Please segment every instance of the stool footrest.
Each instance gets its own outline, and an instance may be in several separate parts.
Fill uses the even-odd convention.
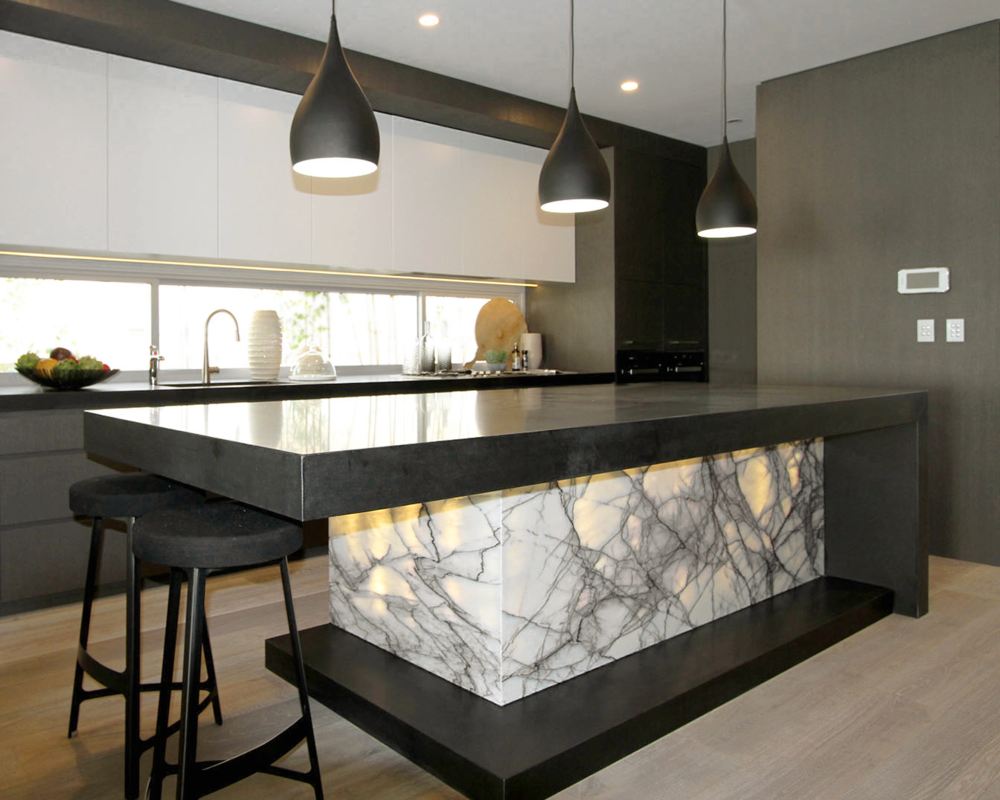
[[[285,729],[266,741],[238,755],[203,768],[199,767],[199,790],[202,795],[210,794],[258,772],[267,772],[269,768],[260,766],[266,764],[270,765],[290,752],[307,737],[307,729],[305,719],[300,717]]]
[[[125,695],[127,688],[126,672],[111,669],[90,655],[82,645],[78,645],[77,652],[77,662],[86,674],[107,688],[107,693],[100,690],[85,690],[85,695],[89,698],[114,694]]]
[[[314,768],[307,772],[300,772],[277,766],[273,763],[289,753],[306,738],[308,729],[305,718],[300,718],[269,739],[242,753],[224,760],[209,760],[196,762],[198,795],[205,796],[258,773],[265,773],[309,783],[313,782]],[[160,784],[163,778],[179,773],[179,764],[164,763],[160,775],[150,775],[150,783]],[[178,729],[180,722],[176,721],[168,730],[168,736]],[[268,766],[261,766],[262,762]]]
[[[77,662],[87,675],[102,684],[104,688],[91,690],[85,689],[81,691],[82,700],[125,694],[127,687],[126,674],[122,671],[114,670],[96,659],[85,650],[82,646],[78,645]],[[139,692],[159,692],[162,684],[157,683],[142,683],[139,687]],[[209,692],[211,697],[213,693],[213,686],[211,680],[207,678],[199,682],[198,688]],[[181,691],[183,687],[182,681],[175,681],[170,684],[171,691]]]
[[[207,696],[200,701],[197,707],[198,716],[210,706],[216,694],[207,685],[203,684],[198,687],[208,692]],[[145,739],[140,740],[139,745],[142,752],[154,746],[159,735],[155,732],[153,735]],[[181,720],[177,719],[166,727],[164,734],[164,738],[168,738],[180,729]],[[180,684],[173,684],[172,688],[180,688]],[[173,773],[168,771],[168,775]]]

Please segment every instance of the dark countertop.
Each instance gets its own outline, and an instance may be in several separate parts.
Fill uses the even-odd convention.
[[[926,415],[927,392],[813,387],[715,387],[710,384],[653,383],[624,385],[550,386],[475,392],[462,391],[212,405],[96,411],[85,414],[85,447],[91,453],[155,472],[301,520],[475,493],[808,438],[830,436],[912,423]]]
[[[540,370],[536,373],[448,377],[395,375],[363,375],[341,376],[334,382],[298,382],[264,383],[258,385],[214,383],[210,387],[161,385],[153,388],[144,382],[128,382],[115,379],[80,390],[70,391],[49,390],[25,380],[22,384],[0,387],[0,412],[44,410],[122,408],[141,406],[161,406],[319,398],[525,387],[529,386],[574,385],[614,382],[614,373],[572,373],[550,374]]]

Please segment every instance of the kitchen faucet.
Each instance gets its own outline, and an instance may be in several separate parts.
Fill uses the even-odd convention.
[[[159,378],[158,374],[159,370],[159,362],[164,360],[164,356],[160,355],[156,345],[150,345],[149,383],[151,386],[157,386]]]
[[[239,342],[240,338],[238,322],[230,310],[223,309],[217,309],[208,316],[205,324],[203,362],[201,376],[201,382],[206,385],[210,384],[210,378],[211,374],[219,374],[219,368],[210,366],[209,351],[209,324],[212,318],[219,313],[224,313],[229,315],[233,319],[236,329],[236,341]]]

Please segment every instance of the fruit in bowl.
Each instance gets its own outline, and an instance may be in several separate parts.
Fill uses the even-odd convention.
[[[50,388],[63,389],[76,389],[91,385],[109,378],[118,373],[99,360],[90,356],[83,356],[78,359],[66,348],[58,347],[53,349],[48,357],[43,358],[32,352],[26,353],[18,358],[15,368],[18,373],[32,381]]]

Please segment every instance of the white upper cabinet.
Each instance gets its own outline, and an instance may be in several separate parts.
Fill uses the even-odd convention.
[[[207,257],[218,256],[218,79],[110,55],[108,70],[109,129],[108,133],[109,249],[122,252]]]
[[[0,153],[0,243],[101,250],[107,248],[107,55],[0,31]]]
[[[463,213],[462,222],[464,275],[512,279],[573,281],[575,277],[575,233],[573,216],[548,214],[540,210],[537,199],[538,174],[547,151],[536,148],[473,134],[465,133],[463,137]]]
[[[380,134],[380,156],[378,169],[369,175],[344,179],[312,179],[312,261],[317,264],[341,268],[385,272],[393,270],[393,155],[392,116],[375,114]]]
[[[295,263],[311,263],[312,223],[311,179],[292,171],[288,141],[291,122],[300,97],[296,95],[219,79],[219,256],[223,258]]]
[[[467,133],[462,134],[462,153],[463,163],[461,191],[463,198],[460,229],[463,243],[463,275],[521,279],[525,276],[521,234],[514,225],[516,203],[518,199],[518,175],[510,169],[515,154],[514,145],[504,141]]]
[[[541,167],[547,155],[547,150],[515,144],[521,155],[509,164],[510,172],[519,176],[516,181],[513,225],[519,230],[524,262],[524,277],[528,279],[568,282],[575,282],[575,231],[576,215],[544,212],[539,207],[537,188]]]
[[[293,172],[287,139],[300,96],[0,31],[0,164],[0,244],[162,256],[323,265],[334,269],[524,280],[574,281],[575,273],[573,215],[544,214],[537,206],[537,181],[545,150],[376,113],[381,137],[380,167],[374,174],[351,179],[313,179]]]
[[[402,118],[394,118],[393,155],[393,236],[395,271],[420,272],[458,275],[463,274],[461,225],[463,199],[461,191],[462,173],[461,132]]]

